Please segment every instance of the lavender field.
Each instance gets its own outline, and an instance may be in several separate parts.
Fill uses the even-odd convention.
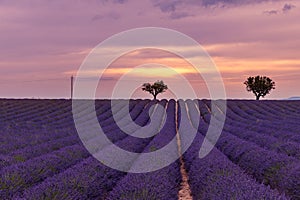
[[[131,152],[144,153],[156,151],[168,144],[175,137],[180,141],[182,136],[196,130],[197,134],[192,144],[183,155],[181,159],[177,159],[174,163],[157,171],[146,173],[128,173],[109,168],[97,160],[86,150],[77,133],[72,114],[72,102],[68,100],[23,100],[1,99],[0,105],[0,199],[110,199],[162,200],[183,199],[179,194],[182,189],[183,179],[188,178],[187,182],[193,199],[240,199],[248,200],[257,199],[300,199],[300,101],[261,101],[227,100],[227,113],[224,128],[221,135],[212,151],[205,158],[199,159],[199,150],[206,134],[211,117],[211,102],[207,100],[162,100],[158,101],[142,100],[131,100],[129,106],[130,115],[136,124],[143,126],[150,123],[149,113],[152,105],[161,104],[166,110],[166,121],[159,133],[152,137],[146,138],[136,138],[125,133],[117,126],[112,115],[110,100],[95,100],[95,107],[98,120],[107,137],[116,145]],[[81,113],[81,123],[88,127],[91,116],[84,101],[79,108]],[[121,120],[124,114],[125,101],[116,99],[117,115]],[[137,165],[140,161],[138,155],[130,164]],[[182,171],[183,165],[186,173],[184,178]]]

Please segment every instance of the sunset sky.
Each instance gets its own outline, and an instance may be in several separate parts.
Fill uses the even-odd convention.
[[[300,96],[300,0],[97,0],[83,1],[79,0],[49,1],[30,0],[24,1],[0,0],[0,98],[68,98],[70,94],[70,76],[75,74],[90,51],[101,42],[115,34],[134,28],[149,27],[160,27],[172,29],[184,33],[198,42],[208,52],[222,76],[228,99],[253,99],[254,95],[246,91],[243,83],[248,76],[265,75],[273,79],[276,83],[276,89],[265,99],[283,99],[294,96]],[[199,98],[210,98],[204,80],[189,67],[185,60],[167,52],[150,49],[134,51],[119,58],[105,71],[105,75],[99,85],[98,95],[102,98],[109,98],[114,86],[121,76],[125,76],[121,84],[130,88],[130,84],[140,84],[157,80],[164,80],[166,84],[174,88],[180,88],[184,91],[185,87],[177,77],[184,76],[189,80]],[[141,92],[139,87],[132,94],[132,98],[151,98],[151,96]],[[182,98],[170,91],[158,98]],[[91,79],[97,78],[97,70],[86,72],[87,77]],[[162,65],[172,67],[173,71],[162,66]],[[193,53],[188,47],[186,51]]]

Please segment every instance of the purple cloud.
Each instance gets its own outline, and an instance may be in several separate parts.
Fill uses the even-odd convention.
[[[153,1],[155,7],[159,7],[162,12],[173,12],[175,11],[177,6],[182,3],[181,0],[174,0],[176,1],[172,0],[152,0],[152,3]]]
[[[269,15],[276,15],[280,12],[277,10],[268,10],[270,11],[265,11],[262,13]]]
[[[218,6],[222,7],[231,6],[237,6],[241,5],[254,4],[272,1],[284,1],[282,0],[174,0],[152,0],[153,3],[155,7],[159,7],[162,12],[172,12],[176,11],[177,8],[182,5],[192,5],[204,7]]]
[[[223,6],[230,5],[237,5],[254,4],[261,3],[271,1],[281,1],[279,0],[203,0],[198,2],[201,2],[203,6],[212,6],[219,5]]]
[[[117,3],[122,4],[128,1],[126,0],[113,0],[114,3]]]
[[[123,4],[127,2],[129,0],[99,0],[99,2],[103,3],[110,2],[118,4]]]
[[[283,12],[287,12],[291,10],[296,7],[295,5],[291,4],[285,4],[283,8],[282,9]]]
[[[287,13],[288,12],[297,6],[293,5],[294,4],[285,4],[281,10],[268,10],[263,12],[264,14],[271,15],[276,15],[280,13],[282,11],[283,13]]]
[[[170,16],[170,19],[178,19],[187,18],[185,17],[194,16],[192,14],[185,12],[172,12]]]

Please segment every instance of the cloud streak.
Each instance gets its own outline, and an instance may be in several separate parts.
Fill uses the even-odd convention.
[[[192,6],[211,7],[219,7],[236,6],[246,5],[257,4],[267,2],[272,2],[285,1],[283,0],[152,0],[153,4],[155,7],[159,7],[162,12],[172,12],[176,11],[178,7],[187,6]]]
[[[283,8],[282,9],[283,12],[287,12],[291,10],[296,7],[295,5],[291,4],[285,4]]]
[[[281,10],[273,10],[275,9],[271,10],[268,10],[263,12],[264,14],[271,15],[276,15],[281,13],[281,11],[284,15],[285,14],[289,12],[293,9],[297,7],[296,6],[292,4],[287,4],[288,3],[284,4],[284,5]]]
[[[213,6],[217,5],[222,6],[233,5],[237,6],[242,5],[256,4],[266,2],[279,1],[281,0],[202,0],[199,2],[201,2],[203,6]]]
[[[277,10],[268,10],[270,11],[265,11],[262,13],[269,15],[276,15],[280,12]]]

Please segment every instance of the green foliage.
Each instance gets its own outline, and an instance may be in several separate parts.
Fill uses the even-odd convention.
[[[268,94],[269,94],[272,89],[275,89],[275,82],[270,79],[269,77],[263,76],[258,76],[254,77],[248,77],[248,78],[244,83],[246,86],[247,91],[251,92],[252,91],[256,97],[256,101],[260,99],[260,97],[264,97]]]
[[[14,159],[19,162],[24,162],[25,160],[25,158],[20,155],[17,155],[13,156]]]
[[[277,164],[274,164],[265,170],[264,175],[264,183],[266,184],[270,184],[272,183],[273,185],[277,185],[279,184],[278,179],[278,175],[280,171],[283,166],[282,165],[284,164],[280,163],[275,163]]]
[[[151,151],[149,152],[153,152],[157,150],[158,149],[154,146],[151,146],[149,150]]]
[[[166,86],[162,80],[160,81],[156,81],[156,82],[152,84],[148,83],[144,83],[142,87],[142,90],[148,92],[153,95],[154,99],[156,99],[157,95],[164,92],[168,89],[167,84]]]

